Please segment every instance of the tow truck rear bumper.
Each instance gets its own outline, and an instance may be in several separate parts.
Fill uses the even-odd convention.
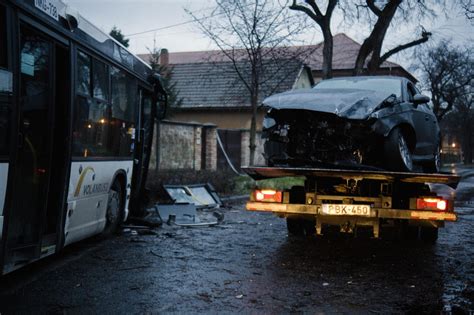
[[[335,215],[323,213],[321,205],[287,204],[277,203],[255,202],[249,201],[245,208],[250,211],[256,211],[271,212],[282,217],[289,217],[296,216],[314,218],[316,223],[316,234],[322,235],[322,225],[339,225],[342,232],[353,232],[355,228],[361,226],[372,227],[374,237],[378,238],[380,234],[380,229],[382,222],[401,220],[406,220],[409,225],[438,227],[443,227],[445,221],[456,221],[457,217],[455,213],[451,212],[445,212],[427,211],[379,208],[370,208],[370,214],[366,216],[356,215]]]
[[[363,219],[371,218],[390,219],[426,220],[435,221],[456,221],[457,217],[455,213],[451,212],[408,210],[388,208],[371,208],[370,215],[366,216],[345,215],[329,215],[323,213],[321,205],[289,204],[276,203],[256,202],[249,201],[246,206],[246,209],[250,211],[255,211],[270,212],[281,215],[309,215],[329,217],[345,217]]]

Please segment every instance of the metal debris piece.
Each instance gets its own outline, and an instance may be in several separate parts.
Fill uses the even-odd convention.
[[[185,227],[203,227],[217,225],[219,222],[219,220],[210,220],[206,218],[202,215],[199,215],[194,204],[178,204],[168,205],[156,204],[155,207],[158,214],[161,218],[163,222],[166,222],[170,225],[175,225]]]

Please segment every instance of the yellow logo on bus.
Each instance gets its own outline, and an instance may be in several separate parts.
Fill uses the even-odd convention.
[[[74,193],[74,197],[78,197],[84,180],[86,175],[90,171],[94,174],[96,173],[92,167],[86,167],[81,173],[80,177],[76,186],[75,192]]]

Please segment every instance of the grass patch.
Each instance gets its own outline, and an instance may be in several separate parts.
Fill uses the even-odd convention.
[[[166,200],[166,194],[161,185],[175,185],[202,184],[211,183],[221,197],[250,194],[251,190],[255,188],[266,188],[283,190],[291,188],[293,186],[304,186],[305,177],[285,177],[255,181],[250,176],[238,176],[229,171],[208,171],[178,170],[171,170],[167,171],[164,170],[156,172],[150,172],[147,183],[148,198],[153,202],[157,202]]]
[[[269,179],[261,180],[256,181],[248,176],[241,176],[234,179],[235,184],[234,189],[236,195],[249,194],[252,189],[257,188],[268,188],[281,190],[290,188],[293,186],[304,186],[305,177],[285,177]]]

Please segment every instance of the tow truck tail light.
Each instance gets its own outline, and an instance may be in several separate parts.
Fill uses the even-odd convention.
[[[255,201],[262,202],[276,202],[281,203],[282,201],[282,192],[280,191],[268,189],[264,189],[260,190],[255,190],[254,193],[254,197]]]
[[[443,198],[418,198],[417,201],[417,209],[424,210],[430,210],[445,211],[448,209],[448,205],[447,201],[442,199]]]

